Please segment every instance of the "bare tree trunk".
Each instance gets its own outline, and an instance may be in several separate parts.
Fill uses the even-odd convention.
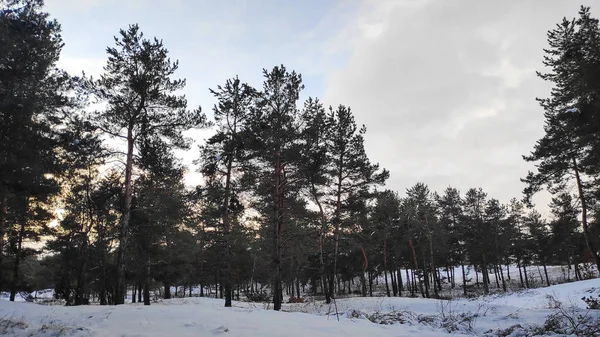
[[[544,271],[546,280],[547,286],[550,286],[550,283],[547,270],[546,265],[544,262],[543,267]]]

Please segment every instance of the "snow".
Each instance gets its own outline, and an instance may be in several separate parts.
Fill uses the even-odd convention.
[[[548,295],[568,306],[585,313],[585,303],[580,299],[585,296],[597,296],[600,292],[600,284],[597,279],[588,280],[505,294],[497,294],[474,299],[442,300],[415,298],[357,297],[336,300],[335,306],[318,301],[293,304],[284,304],[281,313],[269,309],[270,305],[261,303],[234,302],[234,308],[223,308],[223,300],[195,297],[160,301],[148,307],[138,303],[118,306],[102,306],[96,305],[72,307],[41,305],[32,303],[0,301],[0,335],[19,336],[124,336],[263,336],[267,337],[284,336],[288,337],[301,336],[317,337],[322,336],[417,336],[484,335],[487,331],[506,328],[516,325],[542,325],[548,316],[555,312],[553,301]],[[592,315],[600,316],[600,312],[591,311]],[[339,322],[335,313],[336,306],[339,313]],[[395,324],[376,324],[372,321]],[[399,325],[398,318],[405,323]]]

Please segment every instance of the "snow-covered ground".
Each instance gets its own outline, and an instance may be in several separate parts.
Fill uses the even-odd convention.
[[[595,319],[600,316],[600,310],[585,311],[586,304],[580,298],[600,295],[600,280],[594,279],[500,295],[495,295],[473,299],[461,299],[450,301],[415,298],[356,298],[338,299],[335,306],[319,302],[284,304],[282,313],[269,310],[269,304],[234,302],[234,308],[223,308],[223,300],[197,297],[161,301],[150,306],[138,304],[128,304],[120,306],[100,306],[96,305],[73,307],[39,305],[31,303],[0,301],[0,335],[17,336],[179,336],[263,336],[267,337],[322,336],[416,336],[483,335],[487,332],[519,325],[524,326],[543,325],[549,316],[558,312],[556,301],[562,302],[563,311],[574,315],[581,314]],[[514,333],[510,336],[524,336],[525,330]],[[339,314],[339,322],[335,311],[336,305]]]

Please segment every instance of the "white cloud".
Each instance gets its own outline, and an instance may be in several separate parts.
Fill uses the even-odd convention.
[[[392,171],[388,187],[402,191],[419,181],[427,182],[432,189],[441,191],[450,184],[464,191],[471,187],[483,187],[491,196],[506,201],[513,197],[520,198],[523,186],[520,180],[532,166],[522,160],[522,155],[530,152],[535,142],[543,133],[543,112],[534,98],[549,95],[549,86],[535,76],[535,70],[542,70],[543,49],[546,45],[546,32],[564,17],[576,17],[580,3],[553,1],[516,0],[492,2],[475,0],[387,1],[365,0],[352,25],[345,28],[352,55],[345,66],[329,72],[324,100],[329,105],[346,104],[352,107],[358,122],[367,125],[366,147],[372,159]],[[549,199],[542,194],[537,202],[544,205]]]

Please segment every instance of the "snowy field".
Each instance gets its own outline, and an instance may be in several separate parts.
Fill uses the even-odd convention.
[[[223,300],[197,297],[159,301],[150,306],[138,304],[128,304],[120,306],[100,306],[96,305],[76,307],[50,306],[21,302],[0,301],[0,335],[15,336],[128,336],[262,336],[266,337],[287,336],[341,336],[345,337],[362,336],[442,336],[461,335],[492,336],[494,332],[519,325],[509,336],[532,336],[536,330],[527,328],[545,325],[548,317],[563,312],[574,317],[579,315],[595,322],[600,315],[598,310],[588,310],[581,298],[600,294],[600,280],[594,279],[502,295],[495,295],[473,299],[460,299],[451,301],[414,298],[357,298],[339,299],[336,304],[339,314],[339,322],[335,310],[335,306],[319,302],[284,304],[282,313],[269,310],[268,304],[234,302],[234,308],[223,308]]]

